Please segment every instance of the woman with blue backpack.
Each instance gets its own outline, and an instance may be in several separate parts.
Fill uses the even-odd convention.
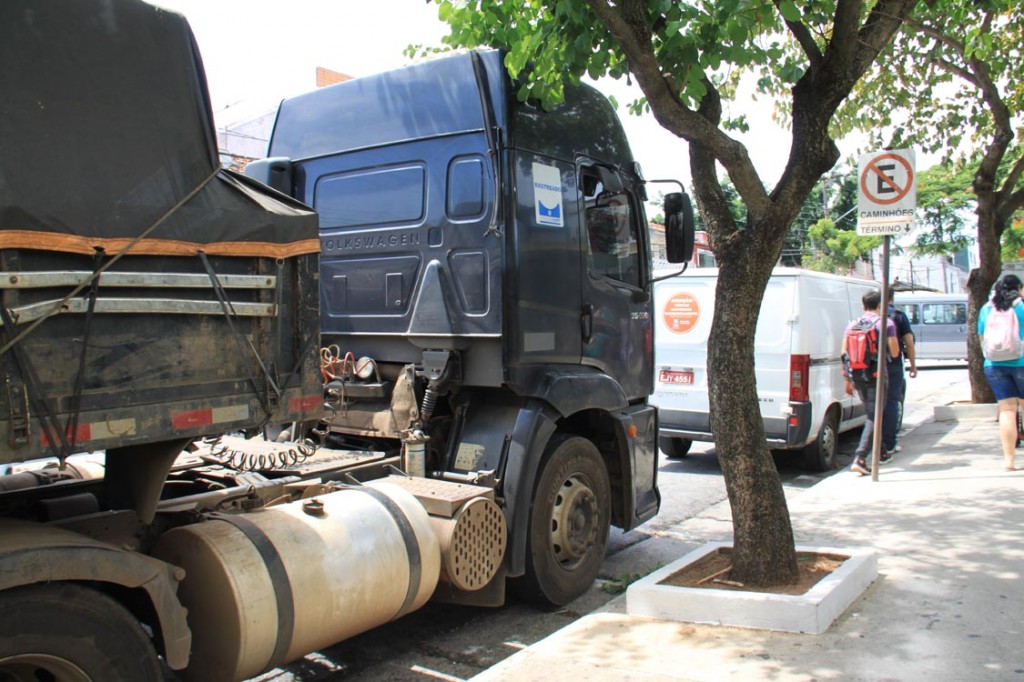
[[[1022,282],[1016,275],[1006,274],[995,284],[993,298],[978,312],[978,332],[984,357],[984,372],[998,403],[998,419],[1000,439],[1007,472],[1015,470],[1014,456],[1018,433],[1017,416],[1020,401],[1024,396],[1024,341],[1020,335],[1024,327],[1024,304],[1020,301]]]

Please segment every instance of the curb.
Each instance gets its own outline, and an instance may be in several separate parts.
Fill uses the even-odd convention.
[[[997,405],[993,403],[982,404],[967,403],[963,404],[958,404],[940,405],[934,406],[934,417],[935,421],[950,421],[971,420],[988,419],[995,420],[997,417]]]
[[[688,587],[675,585],[670,581],[673,576],[701,559],[722,549],[732,547],[732,542],[710,542],[672,563],[633,583],[627,590],[627,611],[629,615],[656,619],[783,631],[797,633],[822,634],[833,624],[878,576],[876,553],[873,549],[796,545],[796,552],[831,555],[842,560],[842,564],[802,594],[785,594],[772,591],[735,591],[716,589],[711,585]]]

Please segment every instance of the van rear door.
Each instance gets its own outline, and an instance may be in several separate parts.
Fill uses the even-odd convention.
[[[790,415],[790,389],[794,379],[791,374],[793,367],[793,327],[796,320],[797,278],[790,276],[772,276],[766,287],[755,333],[755,379],[759,403],[768,442],[773,445],[783,445],[788,443],[788,419]],[[807,381],[806,371],[797,381]]]
[[[671,437],[675,437],[671,432],[676,429],[692,433],[678,436],[692,440],[711,440],[708,414],[709,410],[706,349],[712,321],[717,281],[717,269],[710,269],[697,276],[680,276],[659,282],[655,287],[655,391],[649,402],[659,407],[660,430]]]
[[[710,427],[707,364],[707,351],[714,309],[718,269],[707,269],[696,275],[685,275],[660,282],[655,287],[656,336],[655,341],[655,391],[650,402],[659,407],[660,432],[666,437],[708,441],[713,440]],[[792,331],[795,279],[790,277],[773,277],[766,289],[755,333],[755,372],[759,402],[769,441],[781,444],[786,442],[791,362]]]

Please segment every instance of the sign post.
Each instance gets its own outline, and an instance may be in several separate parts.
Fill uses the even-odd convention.
[[[916,205],[916,183],[915,154],[913,149],[875,151],[862,155],[859,161],[859,183],[857,234],[865,236],[883,236],[882,275],[878,369],[874,415],[873,447],[871,468],[872,480],[877,481],[882,445],[882,426],[887,385],[888,343],[887,339],[890,237],[910,234],[913,228]]]

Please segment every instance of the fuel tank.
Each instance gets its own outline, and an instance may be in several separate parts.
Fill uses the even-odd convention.
[[[421,607],[430,598],[439,580],[441,557],[439,541],[426,510],[410,492],[388,483],[368,487],[356,487],[247,514],[215,514],[203,522],[170,530],[160,538],[154,555],[187,571],[179,590],[181,601],[187,607],[193,645],[188,668],[179,674],[187,680],[242,680],[392,620]]]

